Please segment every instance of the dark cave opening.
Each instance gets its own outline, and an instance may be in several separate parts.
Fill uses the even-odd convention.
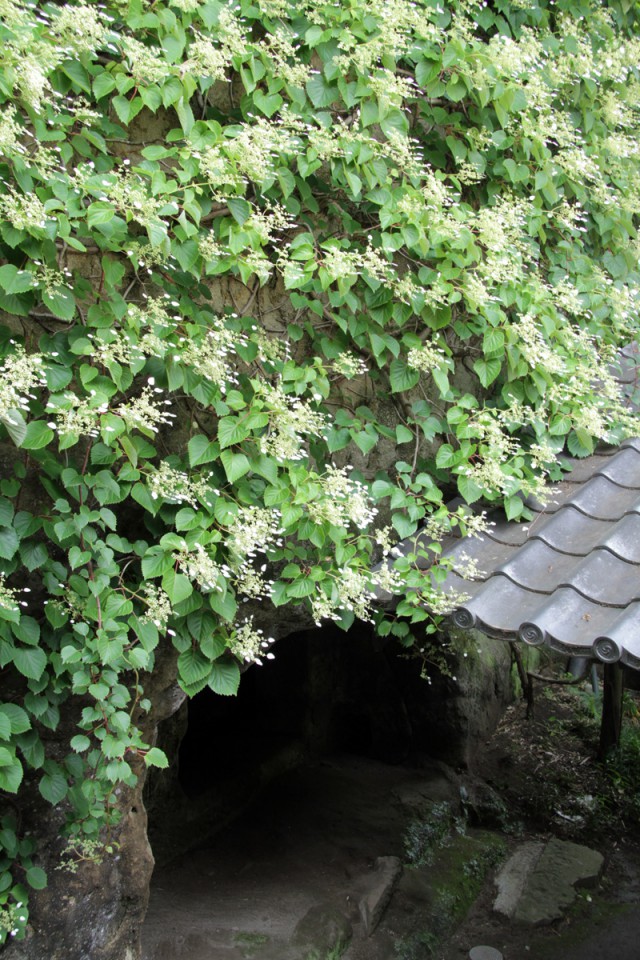
[[[406,656],[394,640],[377,637],[371,625],[357,623],[346,633],[335,625],[288,635],[275,644],[275,658],[245,670],[236,697],[223,697],[205,689],[160,726],[159,743],[170,759],[169,769],[151,774],[146,789],[146,804],[149,815],[149,834],[155,855],[160,861],[216,833],[261,796],[268,786],[283,775],[326,758],[342,756],[393,765],[439,753],[446,740],[437,734],[444,715],[434,690],[420,678],[420,662]]]
[[[221,697],[206,689],[187,704],[188,724],[178,752],[178,780],[187,795],[196,795],[250,767],[258,767],[283,749],[295,747],[300,756],[320,756],[333,753],[346,753],[398,763],[408,752],[412,730],[402,692],[387,647],[377,640],[368,625],[358,625],[346,633],[333,626],[319,630],[292,634],[277,643],[275,659],[249,668],[243,675],[237,697]]]

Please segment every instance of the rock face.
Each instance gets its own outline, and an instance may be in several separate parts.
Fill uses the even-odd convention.
[[[23,828],[39,838],[39,863],[48,873],[48,887],[31,895],[30,918],[26,940],[7,944],[6,955],[11,960],[137,960],[140,953],[140,930],[148,905],[150,880],[154,861],[147,835],[147,815],[142,799],[145,771],[142,761],[137,761],[138,785],[133,789],[121,789],[118,794],[119,823],[108,840],[115,852],[102,858],[79,860],[74,871],[60,868],[65,856],[64,828],[66,811],[61,806],[53,808],[42,799],[35,783],[28,783],[20,793]],[[175,650],[159,651],[156,670],[146,685],[155,706],[153,714],[147,718],[143,730],[148,740],[153,743],[157,724],[179,708],[184,696],[175,683]],[[50,735],[48,747],[50,754],[63,756],[67,751],[70,737],[76,733],[75,718],[79,703],[70,697],[55,735]]]
[[[416,669],[415,661],[398,661],[394,669],[402,675],[403,691],[414,729],[420,733],[426,751],[452,765],[469,765],[474,755],[477,745],[492,733],[506,705],[513,700],[514,692],[510,647],[507,642],[486,636],[476,631],[456,631],[442,638],[449,652],[449,676],[432,671],[431,683],[427,686]]]
[[[358,906],[364,930],[366,936],[370,936],[377,926],[390,900],[397,881],[402,871],[402,865],[400,859],[394,856],[377,857],[371,888],[360,899]]]
[[[560,918],[575,899],[577,886],[593,886],[597,883],[603,869],[604,861],[602,854],[585,846],[554,838],[546,843],[534,842],[522,844],[503,867],[496,879],[498,894],[494,902],[494,911],[513,921],[534,926],[548,924]]]
[[[221,703],[231,698],[217,698],[217,710],[248,709],[245,723],[255,741],[256,734],[279,743],[278,752],[256,756],[252,775],[259,789],[279,772],[278,758],[289,756],[290,738],[295,737],[298,760],[336,750],[398,764],[413,750],[464,762],[478,740],[489,733],[511,695],[511,668],[508,645],[475,637],[458,646],[462,651],[477,643],[484,653],[459,657],[454,666],[456,681],[444,677],[430,685],[420,678],[419,662],[399,659],[392,643],[374,637],[370,628],[360,624],[346,635],[335,628],[308,631],[279,640],[274,661],[260,670],[253,668],[243,680],[237,703]],[[147,837],[147,817],[142,800],[143,770],[136,790],[123,790],[119,797],[120,823],[112,839],[118,851],[101,862],[82,862],[75,873],[58,870],[63,846],[64,810],[54,811],[42,801],[35,785],[24,796],[23,821],[40,839],[41,861],[49,876],[49,887],[33,895],[29,936],[23,943],[9,943],[5,953],[10,960],[138,960],[139,932],[147,906],[153,858]],[[145,691],[156,707],[145,730],[148,742],[155,743],[157,725],[180,710],[184,697],[175,683],[175,651],[158,651],[157,669],[145,683]],[[167,724],[167,748],[170,754],[169,782],[152,782],[148,797],[169,816],[185,811],[175,799],[178,782],[177,750],[185,719],[183,706],[179,724]],[[235,731],[236,721],[205,714],[197,722],[194,766],[213,770],[219,766],[221,743],[211,730]],[[396,866],[385,862],[373,874],[380,883],[361,893],[361,921],[373,931],[397,877]],[[62,755],[74,731],[72,706],[56,734]],[[211,784],[227,822],[231,814],[223,795],[224,784]],[[343,940],[348,932],[337,920],[334,933]],[[282,634],[291,631],[292,623],[281,623]],[[194,823],[194,836],[197,841],[200,823]]]
[[[293,946],[299,948],[302,956],[313,958],[323,958],[334,952],[340,953],[352,937],[352,927],[350,922],[338,908],[331,903],[312,906],[295,927],[292,939]]]

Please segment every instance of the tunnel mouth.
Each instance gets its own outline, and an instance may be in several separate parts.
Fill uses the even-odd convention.
[[[149,836],[156,859],[162,860],[212,835],[248,807],[274,779],[298,767],[335,756],[369,759],[392,765],[404,763],[412,754],[429,752],[427,725],[421,710],[429,695],[429,688],[419,677],[419,663],[402,656],[403,651],[391,640],[377,637],[371,625],[358,623],[345,633],[334,623],[320,629],[291,634],[276,643],[274,659],[245,669],[236,697],[219,696],[207,688],[182,706],[177,714],[160,726],[159,743],[170,759],[170,769],[151,775],[145,792],[149,818]]]

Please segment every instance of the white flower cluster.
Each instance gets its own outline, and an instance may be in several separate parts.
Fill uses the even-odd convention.
[[[205,338],[196,342],[184,338],[180,339],[181,352],[175,356],[182,363],[191,366],[194,372],[220,387],[221,391],[225,392],[228,385],[238,383],[237,378],[230,359],[239,345],[244,345],[248,342],[246,337],[226,328],[222,320],[214,317],[210,320],[211,326]]]
[[[66,53],[77,56],[86,52],[92,52],[104,42],[106,31],[100,8],[94,5],[82,4],[74,6],[64,4],[59,10],[51,23],[51,30]]]
[[[239,558],[255,558],[258,553],[266,553],[272,548],[282,545],[281,535],[284,531],[281,525],[281,515],[278,509],[254,506],[240,507],[234,522],[227,543],[229,550]]]
[[[368,372],[368,367],[364,359],[349,351],[344,351],[332,361],[331,365],[334,371],[347,379],[352,379],[356,377],[364,375]]]
[[[26,133],[21,126],[17,123],[13,108],[9,106],[0,110],[0,154],[6,157],[16,152],[21,153],[25,153],[25,148],[22,142]]]
[[[159,212],[166,204],[166,198],[153,196],[150,191],[148,182],[138,175],[125,172],[120,175],[109,174],[105,179],[103,184],[105,192],[101,199],[111,199],[118,209],[127,214],[143,225],[159,219]]]
[[[360,481],[352,480],[349,474],[351,467],[339,468],[330,465],[323,477],[318,478],[322,491],[322,496],[307,505],[308,514],[316,524],[329,523],[336,526],[347,526],[351,524],[362,530],[367,528],[378,513],[365,486]]]
[[[540,329],[536,317],[530,314],[523,314],[512,327],[517,336],[517,348],[528,364],[533,369],[541,369],[553,375],[563,375],[566,370],[565,362],[558,352],[552,348]]]
[[[184,547],[173,555],[173,559],[177,562],[181,570],[192,580],[198,583],[201,589],[207,592],[212,591],[223,592],[225,588],[225,581],[232,573],[226,565],[217,563],[211,558],[202,544],[197,543],[191,551],[185,542]]]
[[[273,592],[274,581],[265,579],[263,575],[266,571],[266,564],[262,565],[260,571],[257,571],[247,563],[241,563],[238,571],[234,571],[234,588],[237,593],[243,594],[246,600],[250,598],[257,599],[270,597]]]
[[[37,354],[27,355],[22,347],[10,341],[11,345],[15,348],[13,353],[7,356],[0,367],[0,419],[8,417],[12,411],[29,411],[29,399],[35,399],[33,392],[37,387],[46,385],[46,380],[44,376],[42,355]]]
[[[214,234],[210,232],[200,236],[198,239],[198,247],[200,254],[205,262],[210,262],[215,263],[223,257],[228,255],[228,251],[223,248],[218,242]],[[222,160],[220,169],[223,170],[224,164]]]
[[[386,107],[394,106],[402,108],[405,100],[416,97],[419,92],[413,77],[400,76],[388,69],[379,69],[369,76],[369,85],[375,94],[379,104]]]
[[[16,599],[17,590],[7,586],[5,582],[5,574],[0,573],[0,606],[8,610],[14,611],[18,610],[20,605],[26,605]]]
[[[371,572],[367,570],[356,569],[352,567],[344,567],[336,571],[331,598],[322,592],[311,599],[312,615],[316,624],[320,625],[321,620],[326,619],[339,620],[343,612],[351,612],[358,619],[364,622],[372,622],[371,602],[377,598],[374,591]]]
[[[263,658],[270,660],[274,659],[274,654],[268,650],[274,642],[274,638],[269,637],[265,638],[263,631],[254,627],[252,618],[247,618],[242,622],[235,625],[227,640],[227,647],[236,658],[247,663],[255,663],[262,666]]]
[[[144,596],[143,601],[146,605],[147,609],[140,619],[143,623],[147,622],[151,623],[161,631],[166,630],[168,619],[172,613],[172,606],[168,595],[160,588],[153,583],[147,582],[142,587]]]
[[[52,413],[56,419],[48,423],[49,428],[57,430],[62,435],[97,437],[99,433],[99,418],[108,412],[108,405],[106,401],[96,399],[95,391],[91,391],[88,398],[80,398],[70,390],[54,401],[49,401],[46,407],[47,413]]]
[[[437,369],[451,369],[451,361],[442,347],[429,344],[424,344],[423,346],[410,349],[407,356],[407,364],[413,369],[428,373]]]
[[[148,486],[152,500],[161,499],[166,502],[176,504],[187,503],[197,509],[199,501],[210,502],[213,496],[218,497],[220,492],[210,486],[209,481],[211,475],[201,477],[197,479],[190,478],[185,472],[173,469],[164,461],[148,479]]]
[[[46,227],[47,215],[44,205],[34,193],[27,195],[19,194],[15,190],[11,190],[6,194],[0,197],[0,216],[18,230],[25,230],[42,229]]]
[[[264,411],[269,414],[270,420],[267,431],[259,440],[261,452],[281,462],[292,460],[301,460],[305,457],[304,444],[306,435],[320,435],[327,424],[324,414],[313,410],[308,403],[296,396],[285,394],[280,384],[259,383],[255,395],[264,401]]]
[[[130,35],[122,38],[122,50],[129,63],[129,67],[132,77],[139,83],[156,83],[164,80],[171,71],[171,67],[159,48],[155,49],[144,44]]]
[[[177,416],[163,408],[173,405],[171,400],[160,400],[156,394],[163,394],[163,390],[154,386],[150,377],[150,385],[144,388],[139,396],[121,405],[114,411],[117,416],[121,417],[129,429],[138,429],[144,432],[157,433],[161,425],[172,425],[172,421]]]
[[[9,902],[0,907],[0,930],[8,932],[10,937],[15,937],[18,935],[20,928],[17,924],[25,924],[27,919],[26,913],[20,913],[24,908],[23,901],[18,901],[15,905]]]
[[[189,59],[180,66],[183,74],[197,75],[211,78],[215,80],[224,80],[228,62],[228,58],[220,47],[215,45],[207,38],[197,33],[189,48]]]
[[[296,47],[288,35],[282,29],[274,34],[269,34],[256,46],[271,62],[271,68],[276,76],[280,77],[293,86],[304,86],[309,76],[310,68],[299,59]]]

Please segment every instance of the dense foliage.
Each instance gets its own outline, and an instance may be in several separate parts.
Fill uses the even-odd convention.
[[[447,3],[400,0],[237,0],[113,0],[88,4],[0,0],[0,291],[2,368],[0,418],[5,436],[0,505],[0,661],[14,693],[0,708],[0,788],[18,796],[25,771],[52,805],[68,804],[72,850],[90,856],[111,817],[116,786],[135,782],[137,762],[165,763],[142,739],[136,722],[149,707],[143,688],[160,644],[175,645],[183,690],[234,693],[242,664],[268,657],[269,641],[237,609],[245,597],[310,606],[314,620],[372,618],[371,594],[380,587],[401,595],[399,615],[426,618],[420,602],[438,587],[407,558],[372,573],[373,563],[425,522],[434,539],[457,519],[443,506],[457,490],[465,500],[503,500],[510,517],[522,515],[522,493],[536,489],[560,448],[585,456],[597,438],[617,439],[630,426],[607,366],[617,347],[635,336],[638,287],[640,46],[635,4],[529,0]],[[47,882],[14,815],[3,819],[0,885],[2,937],[25,935],[27,889]],[[48,756],[41,733],[55,730],[71,696],[82,705],[67,758]],[[393,474],[375,474],[377,448],[399,447]],[[378,628],[406,633],[406,622],[384,622]]]

